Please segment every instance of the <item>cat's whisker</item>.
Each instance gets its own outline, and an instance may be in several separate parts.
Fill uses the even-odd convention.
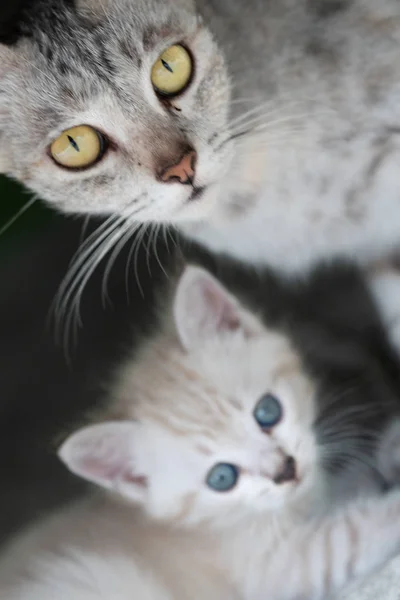
[[[290,131],[296,131],[299,133],[303,133],[307,130],[307,126],[301,122],[301,117],[292,116],[269,122],[265,122],[262,118],[253,120],[248,124],[243,124],[235,131],[229,133],[225,138],[218,140],[217,151],[230,141],[238,138],[253,139],[259,136],[272,137],[272,132],[276,135],[282,136],[286,134]],[[300,121],[299,126],[296,130],[293,127],[291,130],[285,129],[278,131],[285,123]],[[277,132],[273,130],[277,128]]]
[[[24,214],[33,206],[38,199],[39,198],[35,196],[25,204],[18,212],[13,215],[1,229],[0,227],[0,236],[1,236]]]
[[[84,242],[85,237],[87,229],[91,219],[91,215],[89,213],[84,219],[84,221],[82,225],[80,237],[79,242],[79,247],[81,247]]]
[[[247,117],[251,117],[260,113],[262,113],[257,116],[264,116],[265,119],[269,119],[274,115],[279,115],[286,112],[292,112],[294,107],[298,106],[302,106],[304,103],[301,101],[293,101],[289,103],[277,106],[276,103],[272,103],[269,99],[259,105],[252,108],[231,120],[229,124],[230,128],[234,127],[239,123],[246,122]]]
[[[133,255],[137,240],[141,234],[142,230],[146,227],[146,223],[140,223],[136,231],[136,235],[131,245],[128,255],[125,268],[125,285],[128,301],[129,303],[130,274],[130,269]],[[141,286],[139,278],[136,275],[136,281],[140,292],[143,297],[143,290]]]
[[[102,297],[103,303],[109,300],[107,289],[109,277],[113,266],[122,249],[136,233],[140,230],[142,223],[134,219],[145,207],[141,207],[140,209],[136,209],[126,216],[126,221],[124,224],[123,231],[121,234],[121,239],[117,242],[115,247],[109,258],[107,265],[104,272],[102,286]],[[125,278],[127,293],[129,289],[127,276],[125,271]],[[129,264],[129,260],[128,258],[127,264]]]
[[[251,132],[268,130],[266,131],[274,131],[275,128],[280,128],[287,123],[298,123],[302,131],[306,131],[309,126],[305,121],[304,118],[305,115],[289,115],[291,116],[282,117],[278,119],[272,120],[266,120],[260,117],[254,118],[243,124],[239,128],[232,130],[232,135],[235,135],[247,129],[251,131]],[[285,129],[282,131],[286,131]]]
[[[169,275],[165,269],[165,268],[160,259],[157,247],[160,236],[160,232],[164,229],[164,224],[160,223],[156,226],[153,245],[153,251],[157,262],[160,267],[161,270],[166,277],[168,279],[169,279]]]
[[[134,230],[132,227],[131,223],[126,223],[125,226],[121,232],[121,235],[119,239],[115,244],[114,248],[110,254],[109,258],[108,258],[106,267],[104,271],[102,283],[102,288],[101,292],[103,305],[110,301],[108,294],[108,285],[111,272],[114,265],[123,248],[128,242],[134,234]]]
[[[139,286],[141,290],[142,295],[144,295],[143,290],[140,284],[139,271],[139,265],[138,261],[139,253],[141,246],[145,244],[145,237],[149,230],[152,226],[152,222],[147,222],[141,229],[141,233],[136,241],[134,248],[134,274]]]
[[[56,321],[56,339],[60,342],[64,340],[63,344],[68,356],[68,348],[69,332],[71,324],[71,318],[70,301],[79,281],[86,270],[91,263],[93,256],[99,248],[104,244],[115,229],[119,227],[123,219],[119,217],[112,216],[96,229],[83,244],[84,250],[81,254],[79,250],[72,261],[71,266],[61,284],[54,300],[51,312],[55,315]],[[74,326],[79,327],[79,314],[75,316]]]
[[[169,255],[171,254],[170,247],[169,248],[168,229],[168,225],[162,223],[161,226],[161,230],[163,234],[163,238],[164,244]]]
[[[68,291],[75,278],[79,272],[82,266],[85,267],[87,261],[97,248],[110,234],[115,228],[119,227],[123,219],[113,215],[95,230],[85,241],[72,259],[70,266],[66,275],[58,290],[55,300],[55,314],[62,313],[69,300]]]
[[[125,243],[130,236],[134,235],[135,227],[132,227],[132,223],[130,220],[133,216],[138,214],[144,208],[142,207],[138,209],[136,208],[129,213],[120,217],[116,228],[118,233],[114,235],[115,228],[108,232],[111,236],[112,244],[109,244],[111,238],[106,236],[101,236],[102,240],[104,239],[104,245],[101,243],[100,246],[95,242],[96,246],[95,251],[97,253],[91,255],[90,259],[86,259],[89,263],[91,259],[97,262],[96,267],[103,257],[98,260],[98,255],[103,253],[105,244],[109,249],[105,251],[105,255],[117,244],[118,250],[111,255],[109,264],[108,264],[104,274],[102,291],[104,292],[110,271],[115,260],[123,245],[119,245],[122,237]],[[87,265],[83,264],[83,268],[77,273],[75,280],[75,286],[83,277],[86,282],[87,281],[86,277]]]
[[[74,295],[65,310],[66,313],[64,327],[64,347],[66,355],[69,356],[69,340],[72,339],[74,346],[76,343],[78,330],[82,325],[82,321],[80,311],[81,299],[88,280],[92,275],[94,271],[99,265],[104,257],[110,249],[111,245],[104,244],[106,250],[102,253],[99,253],[94,260],[90,261],[86,276],[81,278],[83,282],[77,289],[77,282],[74,282]],[[113,239],[111,243],[116,243]]]
[[[74,284],[73,290],[74,294],[71,304],[71,312],[75,313],[79,318],[79,322],[81,323],[80,314],[80,305],[82,296],[89,280],[102,261],[114,246],[120,239],[122,234],[121,232],[122,226],[117,231],[117,232],[110,235],[93,257],[87,264],[86,268],[80,273]]]

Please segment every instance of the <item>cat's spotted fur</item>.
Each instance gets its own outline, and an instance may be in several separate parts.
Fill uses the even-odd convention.
[[[365,263],[398,247],[400,214],[399,190],[400,72],[400,6],[397,0],[235,0],[113,0],[35,0],[0,47],[0,169],[23,182],[64,212],[113,213],[129,219],[128,226],[113,230],[104,242],[111,246],[137,222],[172,223],[213,250],[225,252],[255,264],[267,263],[289,272],[302,271],[323,257],[352,256]],[[55,165],[48,155],[49,145],[65,128],[85,123],[96,127],[112,141],[102,161],[87,171],[68,172]],[[185,92],[169,103],[161,102],[150,84],[150,69],[160,53],[171,44],[183,42],[193,54],[195,68],[193,81]],[[173,182],[165,183],[156,178],[160,168],[176,163],[189,147],[197,153],[196,173],[191,186]]]

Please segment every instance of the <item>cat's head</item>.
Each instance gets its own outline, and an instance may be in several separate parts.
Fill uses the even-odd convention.
[[[52,0],[39,0],[21,22],[17,43],[0,43],[0,171],[19,179],[61,211],[124,215],[135,220],[172,222],[202,218],[212,210],[230,167],[233,151],[227,126],[230,103],[230,83],[223,56],[211,34],[196,11],[192,0]]]
[[[140,356],[124,369],[121,382],[113,392],[111,402],[115,402],[113,414],[120,419],[89,426],[73,434],[60,449],[60,456],[72,471],[85,478],[143,504],[151,516],[183,523],[210,521],[221,524],[236,518],[252,516],[261,512],[281,511],[310,502],[317,489],[319,480],[318,454],[313,428],[314,416],[314,387],[304,374],[298,357],[285,338],[267,329],[213,278],[200,268],[188,267],[179,282],[173,305],[175,335],[167,334],[150,343]]]

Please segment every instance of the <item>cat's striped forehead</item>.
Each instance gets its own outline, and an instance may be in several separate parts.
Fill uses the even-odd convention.
[[[28,40],[35,54],[45,60],[48,68],[53,74],[62,77],[70,75],[92,75],[111,84],[115,81],[120,63],[121,57],[129,59],[133,66],[140,67],[144,53],[149,51],[165,37],[190,34],[191,20],[177,3],[161,2],[154,0],[150,2],[123,0],[111,3],[102,0],[98,2],[65,0],[58,2],[51,0],[37,0],[21,16],[16,27],[17,35],[14,41]]]

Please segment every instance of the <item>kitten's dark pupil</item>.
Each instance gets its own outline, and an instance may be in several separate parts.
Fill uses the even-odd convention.
[[[163,65],[169,72],[173,73],[173,69],[171,67],[165,60],[161,59]]]
[[[80,151],[80,149],[76,141],[69,135],[68,134],[68,139],[73,148],[78,152]]]

